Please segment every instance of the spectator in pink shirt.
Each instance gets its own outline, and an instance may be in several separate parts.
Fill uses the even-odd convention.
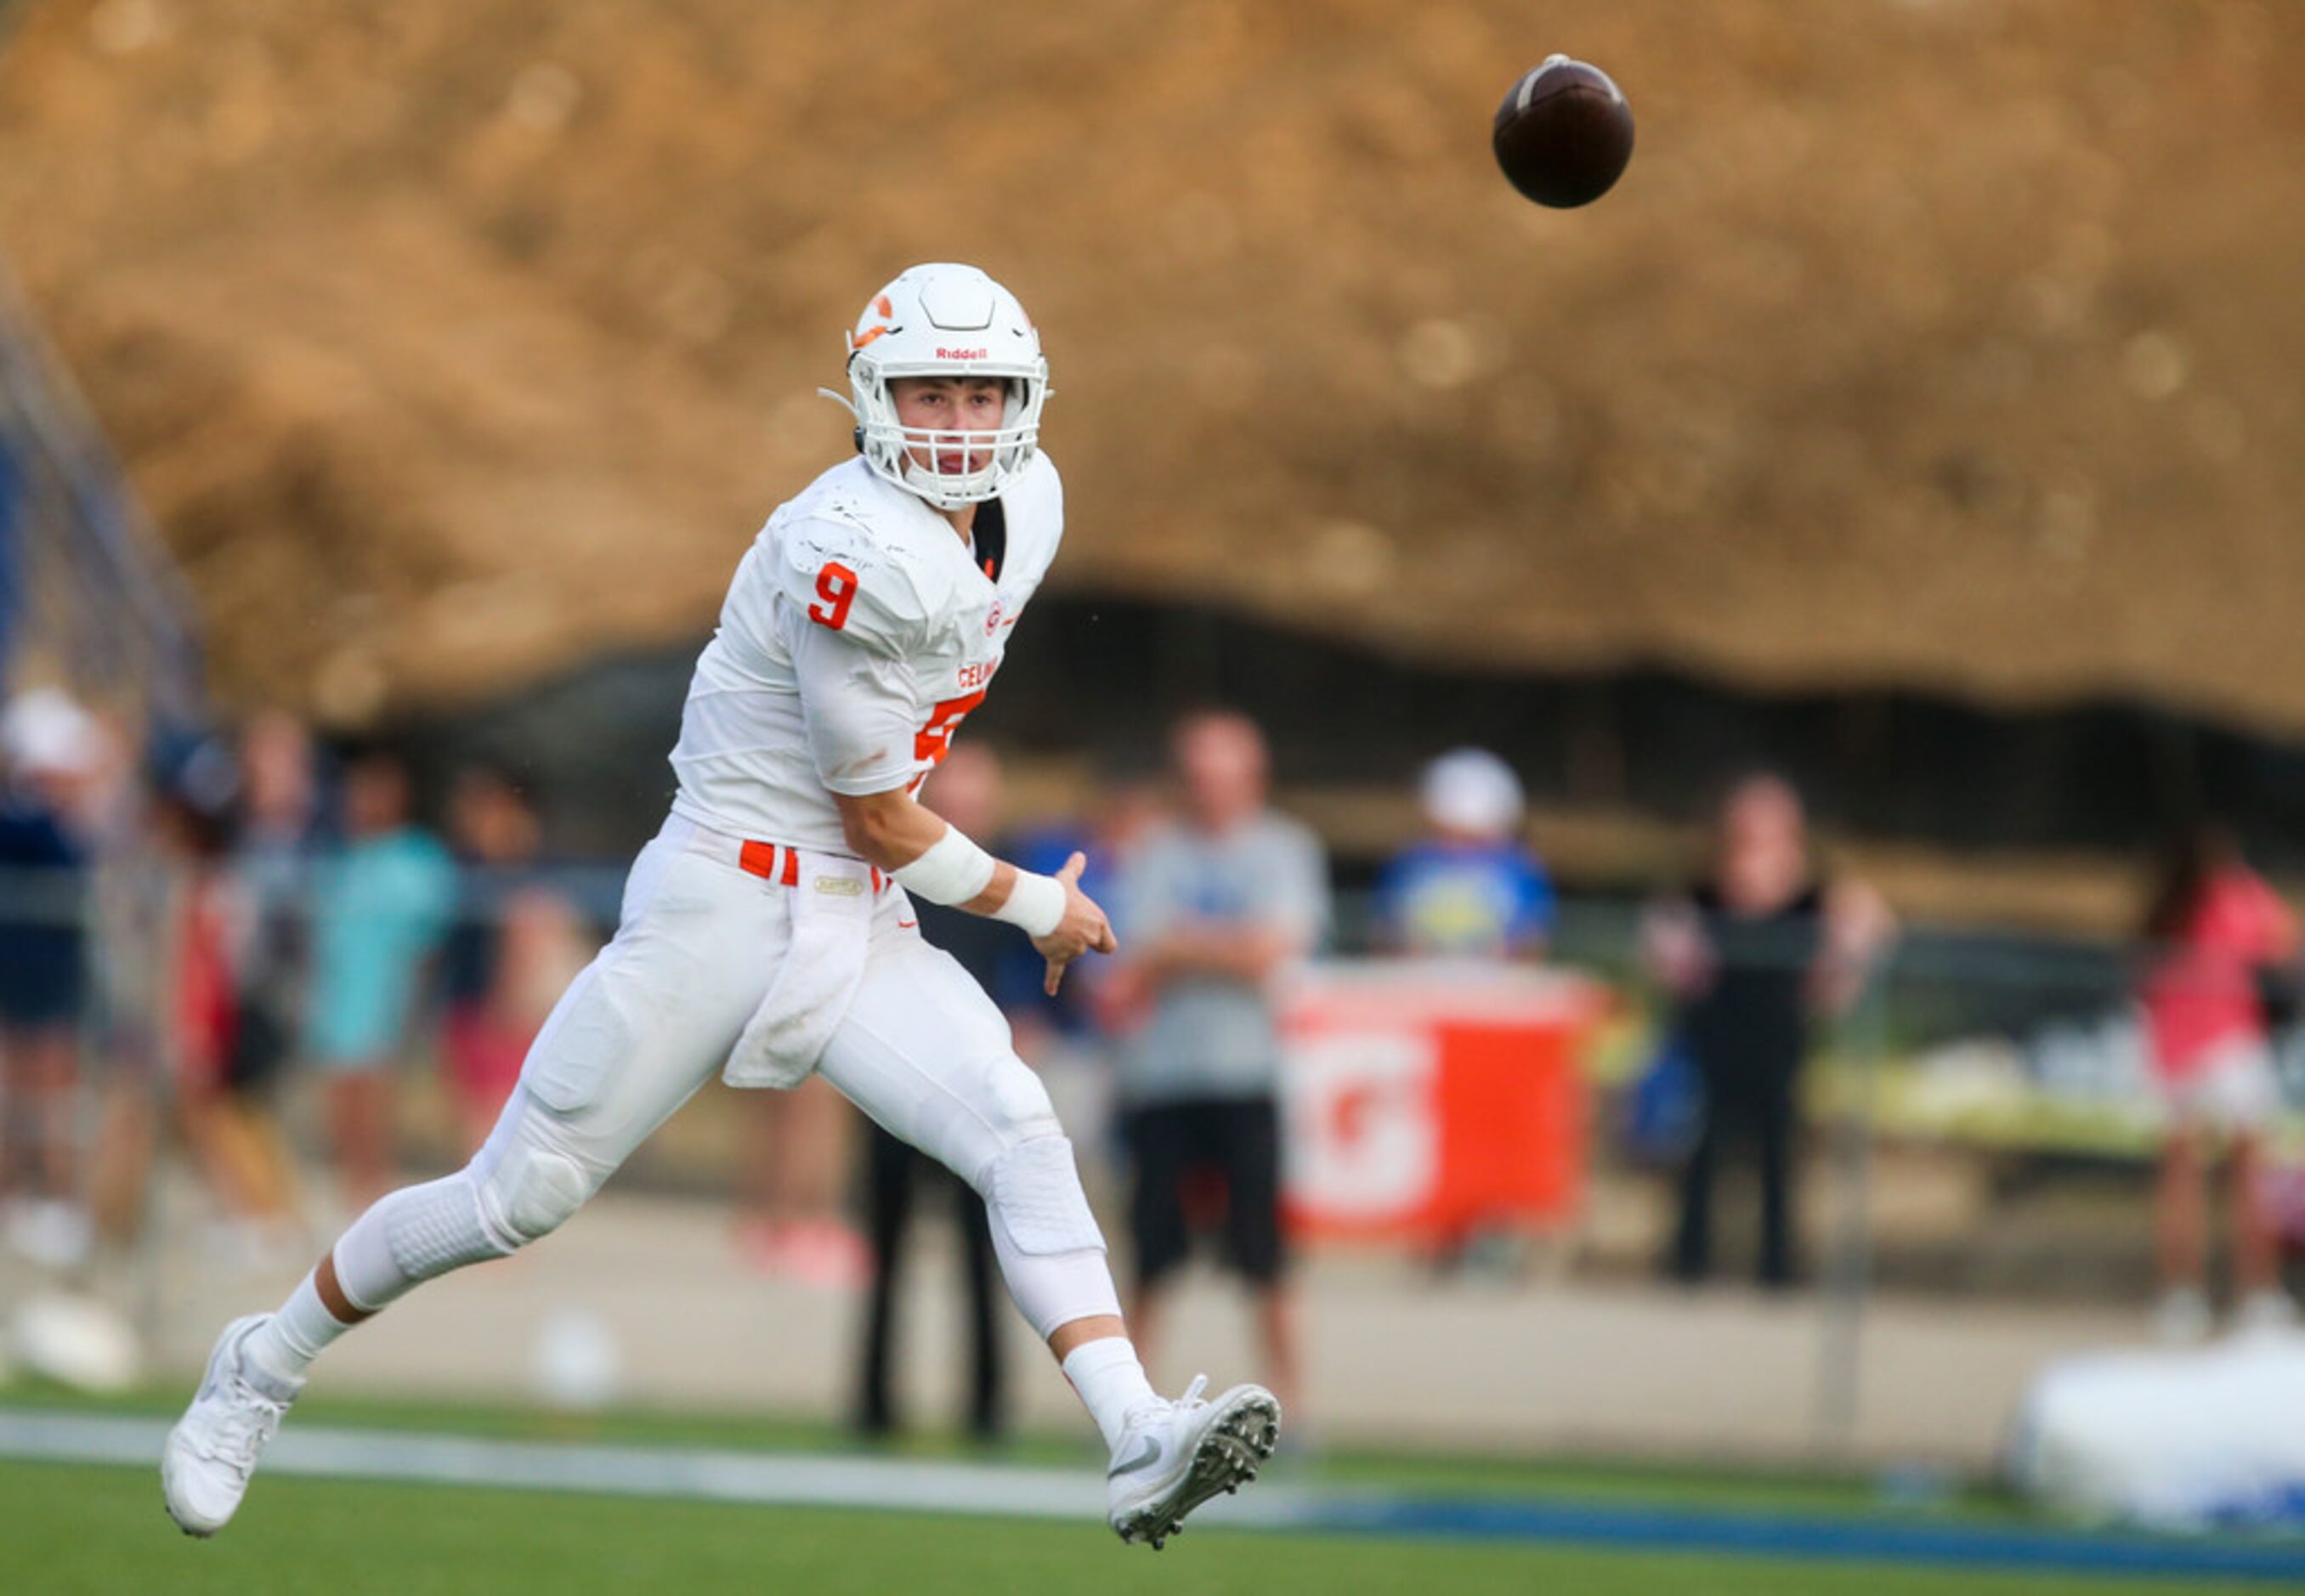
[[[2239,1321],[2244,1328],[2289,1323],[2297,1311],[2279,1286],[2279,1244],[2264,1188],[2265,1137],[2280,1103],[2258,983],[2259,972],[2298,956],[2298,927],[2287,907],[2243,862],[2232,837],[2217,827],[2201,827],[2172,850],[2147,919],[2146,934],[2155,948],[2140,994],[2156,1076],[2170,1111],[2156,1195],[2157,1252],[2163,1291],[2156,1324],[2165,1339],[2198,1339],[2208,1332],[2210,1315],[2205,1287],[2207,1218],[2203,1186],[2213,1138],[2227,1142]]]

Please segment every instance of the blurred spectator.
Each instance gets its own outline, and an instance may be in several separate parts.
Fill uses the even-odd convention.
[[[1161,1328],[1167,1287],[1187,1254],[1194,1224],[1209,1208],[1204,1174],[1221,1178],[1228,1261],[1254,1287],[1268,1383],[1288,1405],[1300,1396],[1298,1338],[1280,1229],[1279,1040],[1268,985],[1276,972],[1312,950],[1329,920],[1325,854],[1308,828],[1267,809],[1268,754],[1260,729],[1240,714],[1207,711],[1182,721],[1171,742],[1185,807],[1181,821],[1149,836],[1126,870],[1118,896],[1121,951],[1112,979],[1136,983],[1150,1011],[1144,1027],[1123,1049],[1118,1077],[1124,1133],[1135,1167],[1129,1220],[1135,1251],[1135,1300],[1129,1313],[1136,1344],[1150,1354]]]
[[[843,1200],[851,1167],[852,1130],[858,1117],[846,1099],[821,1077],[812,1076],[795,1090],[750,1092],[741,1164],[739,1246],[758,1269],[825,1290],[849,1291],[863,1286],[872,1274],[871,1251],[844,1217]]]
[[[240,816],[229,858],[251,920],[239,965],[242,1040],[235,1086],[244,1093],[265,1087],[285,1070],[302,1023],[310,972],[314,874],[320,845],[314,755],[307,729],[295,717],[280,711],[263,711],[250,718],[239,738]]]
[[[377,749],[357,756],[347,768],[344,787],[345,846],[319,867],[314,902],[314,963],[307,1032],[310,1059],[327,1078],[329,1116],[337,1167],[347,1202],[362,1205],[387,1191],[392,1176],[390,1066],[410,1028],[422,968],[447,931],[455,900],[455,868],[444,845],[411,819],[410,775],[399,758]]]
[[[89,991],[87,938],[89,857],[83,819],[106,760],[105,735],[97,721],[62,691],[42,687],[18,695],[0,717],[0,1195],[6,1199],[5,1232],[12,1247],[48,1268],[72,1268],[85,1257],[94,1238],[76,1182],[75,1125],[81,1037]]]
[[[977,1439],[995,1439],[1004,1428],[995,1260],[983,1200],[940,1163],[867,1121],[868,1237],[873,1268],[859,1388],[858,1426],[868,1434],[887,1434],[900,1427],[889,1379],[904,1234],[908,1226],[916,1182],[923,1181],[948,1196],[959,1224],[969,1303],[970,1377],[966,1427]],[[956,744],[931,779],[930,802],[948,823],[1006,858],[1011,851],[1000,836],[1001,769],[997,756],[980,743]],[[923,937],[951,955],[998,1000],[1016,946],[1031,947],[1001,922],[923,901],[914,901]]]
[[[451,842],[464,873],[464,898],[443,951],[441,983],[446,1010],[444,1056],[464,1147],[475,1150],[485,1140],[517,1080],[525,1056],[558,995],[582,969],[592,952],[582,917],[567,897],[549,886],[542,868],[542,828],[532,803],[504,772],[481,766],[458,776],[448,806]]]
[[[158,770],[168,752],[164,734],[156,734],[149,742],[146,780],[126,781],[99,845],[92,887],[91,933],[98,949],[92,1000],[100,1016],[98,1029],[104,1072],[85,1184],[98,1241],[123,1249],[132,1244],[146,1218],[152,1164],[166,1093],[164,1075],[167,1026],[165,964],[175,905],[154,801],[166,784]],[[123,750],[136,740],[123,733],[117,741]]]
[[[2173,1341],[2199,1339],[2211,1326],[2205,1281],[2207,1220],[2202,1188],[2214,1142],[2226,1143],[2239,1321],[2245,1327],[2285,1325],[2297,1312],[2279,1283],[2279,1236],[2267,1180],[2267,1133],[2280,1102],[2258,985],[2260,970],[2295,960],[2300,947],[2296,921],[2277,896],[2245,863],[2231,834],[2216,826],[2189,830],[2165,855],[2143,930],[2156,950],[2140,991],[2155,1073],[2169,1111],[2156,1193],[2157,1252],[2162,1295],[2156,1316],[2157,1331]]]
[[[1516,839],[1526,809],[1521,785],[1509,766],[1484,749],[1463,748],[1443,755],[1427,766],[1421,782],[1420,802],[1428,834],[1390,861],[1377,885],[1378,940],[1390,949],[1423,956],[1494,959],[1541,955],[1552,934],[1555,905],[1552,882],[1537,858]]]
[[[757,1269],[821,1289],[843,1291],[859,1288],[872,1276],[872,1251],[847,1221],[843,1210],[852,1169],[853,1131],[860,1117],[844,1098],[822,1078],[812,1076],[794,1090],[749,1092],[740,1168],[738,1244]]]
[[[1084,893],[1104,908],[1117,930],[1120,922],[1120,879],[1139,847],[1167,819],[1165,761],[1102,762],[1085,817],[1042,823],[1010,836],[1008,854],[1021,869],[1054,876],[1076,852],[1086,857],[1079,884]],[[1037,1067],[1044,1055],[1084,1046],[1102,1075],[1101,1033],[1114,1029],[1104,1014],[1104,979],[1113,967],[1108,960],[1083,960],[1070,967],[1058,995],[1045,993],[1046,962],[1022,939],[1012,939],[999,968],[999,985],[990,989],[1011,1021],[1020,1055]],[[1100,1111],[1083,1117],[1100,1122],[1107,1116]]]
[[[1858,882],[1823,884],[1814,868],[1801,801],[1786,781],[1760,775],[1738,782],[1721,806],[1713,863],[1690,892],[1651,912],[1645,927],[1645,950],[1651,972],[1675,999],[1677,1036],[1693,1061],[1705,1094],[1699,1131],[1683,1169],[1671,1269],[1685,1283],[1704,1279],[1712,1264],[1712,1184],[1723,1146],[1732,1135],[1749,1136],[1757,1147],[1761,1190],[1760,1281],[1774,1288],[1794,1280],[1793,1159],[1799,1074],[1808,1048],[1812,1018],[1843,1011],[1858,995],[1872,961],[1891,933],[1889,915],[1876,896]]]
[[[1132,758],[1102,763],[1084,821],[1059,823],[1027,831],[1011,841],[1019,867],[1054,875],[1076,851],[1086,855],[1081,889],[1105,909],[1117,934],[1126,939],[1123,882],[1131,862],[1168,821],[1167,760]],[[1082,960],[1069,969],[1058,996],[1044,993],[1045,964],[1027,946],[1017,961],[1005,969],[1007,986],[996,994],[1010,1014],[1021,1055],[1037,1065],[1042,1053],[1079,1046],[1081,1061],[1095,1067],[1101,1085],[1110,1086],[1105,1040],[1140,1028],[1146,1015],[1144,985],[1110,960]],[[1105,1123],[1110,1108],[1100,1096],[1098,1107],[1081,1113],[1083,1123]]]
[[[267,985],[264,904],[230,854],[231,808],[241,784],[228,755],[212,743],[194,753],[159,797],[154,819],[162,855],[178,879],[163,985],[165,1013],[180,1124],[201,1174],[225,1215],[217,1237],[233,1254],[268,1263],[301,1246],[292,1160],[268,1099],[287,1057],[290,1034],[271,1006],[276,996]]]
[[[1431,760],[1421,776],[1419,799],[1427,834],[1392,857],[1379,878],[1375,896],[1377,944],[1382,948],[1418,957],[1493,962],[1542,957],[1551,936],[1556,904],[1551,879],[1535,855],[1517,839],[1526,810],[1522,785],[1504,760],[1484,750],[1467,746]],[[1468,1265],[1503,1274],[1518,1267],[1521,1239],[1508,1227],[1486,1227],[1469,1221],[1434,1239],[1431,1260],[1442,1269]]]
[[[239,761],[217,739],[180,726],[151,728],[143,811],[110,824],[98,876],[100,1004],[109,1071],[90,1165],[91,1203],[104,1239],[125,1245],[141,1226],[163,1108],[168,1108],[222,1213],[214,1237],[229,1253],[262,1264],[298,1239],[293,1168],[272,1101],[297,1036],[308,937],[311,805],[310,745],[299,723],[283,715],[259,715],[242,734]]]

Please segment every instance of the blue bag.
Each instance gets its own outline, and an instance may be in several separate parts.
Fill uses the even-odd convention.
[[[1626,1126],[1627,1150],[1635,1162],[1654,1165],[1678,1164],[1688,1156],[1703,1129],[1706,1110],[1704,1082],[1685,1035],[1676,1030],[1667,1032],[1631,1087]]]

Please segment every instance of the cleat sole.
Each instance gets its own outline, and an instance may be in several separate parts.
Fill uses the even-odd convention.
[[[1258,1391],[1240,1396],[1238,1407],[1220,1419],[1203,1438],[1178,1487],[1163,1499],[1147,1505],[1114,1527],[1126,1544],[1144,1539],[1159,1550],[1169,1536],[1180,1533],[1186,1515],[1217,1495],[1236,1495],[1241,1484],[1255,1480],[1262,1464],[1272,1456],[1277,1447],[1280,1415],[1277,1403],[1268,1394]]]

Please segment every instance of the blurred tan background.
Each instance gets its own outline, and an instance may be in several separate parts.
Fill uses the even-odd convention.
[[[839,412],[811,390],[838,374],[838,335],[870,286],[923,253],[978,260],[1011,282],[1043,326],[1060,391],[1047,435],[1071,487],[1067,586],[1187,598],[1358,638],[1420,659],[1524,667],[1668,659],[1748,685],[1885,682],[2018,703],[2130,692],[2289,733],[2305,724],[2305,656],[2296,640],[2305,303],[2293,291],[2305,191],[2305,13],[2263,0],[1799,0],[1503,4],[1083,4],[974,11],[900,2],[863,16],[789,4],[404,4],[374,13],[279,0],[216,9],[156,0],[18,5],[0,76],[0,233],[197,592],[226,699],[286,698],[336,726],[517,686],[600,647],[693,637],[758,519],[844,443]],[[1561,38],[1618,70],[1641,120],[1636,165],[1601,209],[1544,213],[1499,183],[1484,149],[1489,110],[1521,66]]]

